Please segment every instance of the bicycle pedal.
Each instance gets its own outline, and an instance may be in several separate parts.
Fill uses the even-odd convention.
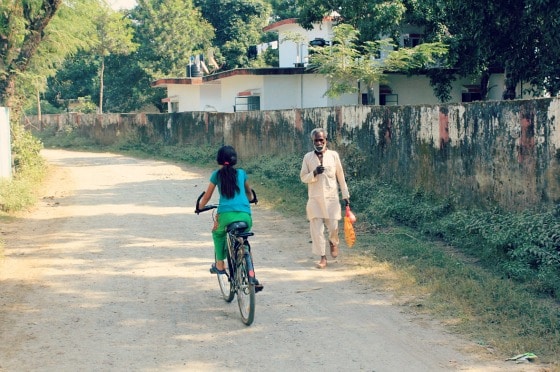
[[[255,293],[257,293],[263,290],[264,288],[265,287],[261,284],[256,284],[255,287]]]

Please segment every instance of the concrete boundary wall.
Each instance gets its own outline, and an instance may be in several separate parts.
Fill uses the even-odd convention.
[[[409,189],[422,189],[437,195],[450,197],[464,204],[487,207],[499,206],[511,210],[535,209],[557,207],[560,202],[560,100],[556,98],[543,99],[482,102],[448,105],[406,106],[345,106],[341,107],[229,113],[190,112],[169,114],[43,115],[42,128],[54,128],[61,130],[67,125],[105,146],[131,134],[143,142],[161,142],[172,145],[219,146],[226,143],[235,146],[241,158],[265,155],[276,156],[291,153],[301,155],[310,149],[309,131],[320,125],[328,130],[331,147],[339,151],[345,162],[351,165],[348,171],[352,179],[367,179],[371,177],[398,184]]]

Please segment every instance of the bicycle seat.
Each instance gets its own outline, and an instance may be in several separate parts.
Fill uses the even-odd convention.
[[[239,222],[234,222],[228,225],[226,230],[228,231],[226,232],[243,232],[244,230],[248,228],[248,224],[246,222],[242,221],[237,221]]]

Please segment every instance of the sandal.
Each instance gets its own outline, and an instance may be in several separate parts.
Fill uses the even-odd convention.
[[[222,274],[220,275],[226,274],[226,270],[220,270],[217,268],[215,263],[214,262],[211,266],[210,271],[211,274]]]

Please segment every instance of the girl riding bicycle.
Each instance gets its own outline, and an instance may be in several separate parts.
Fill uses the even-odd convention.
[[[250,201],[253,196],[252,190],[248,182],[248,178],[246,172],[242,169],[236,169],[237,157],[235,149],[231,146],[222,146],[217,153],[217,162],[221,167],[213,172],[210,177],[210,182],[206,191],[200,201],[199,208],[203,209],[210,200],[217,185],[220,198],[212,232],[214,244],[216,262],[211,265],[210,272],[214,274],[226,274],[226,265],[224,261],[227,255],[226,248],[226,228],[230,223],[240,221],[246,222],[248,226],[247,230],[250,230],[252,226],[252,219],[250,205]]]

